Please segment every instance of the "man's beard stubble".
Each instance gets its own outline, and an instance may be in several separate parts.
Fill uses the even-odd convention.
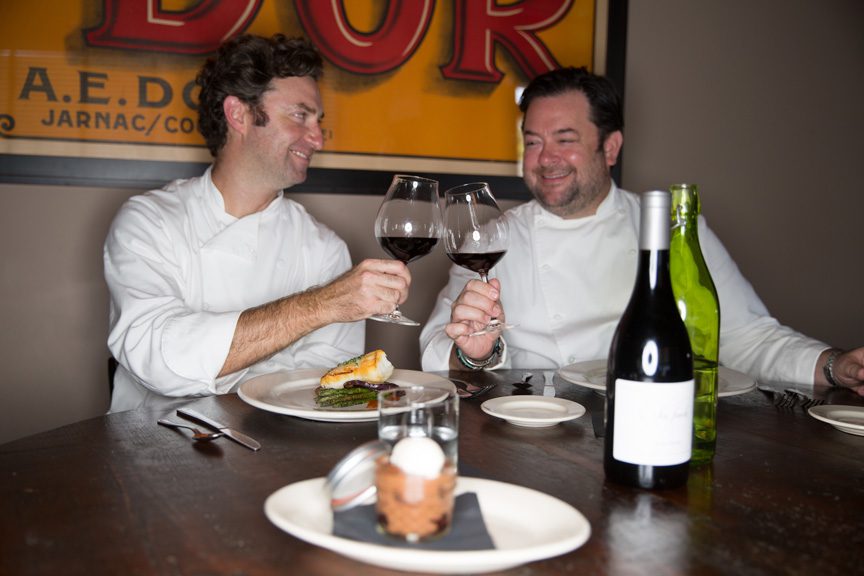
[[[611,178],[602,151],[591,165],[581,172],[584,178],[580,178],[580,172],[577,172],[571,184],[556,202],[550,202],[547,196],[542,193],[542,180],[543,170],[535,171],[535,185],[529,188],[537,202],[550,212],[564,218],[581,214],[591,207],[596,208],[608,192],[611,184]]]

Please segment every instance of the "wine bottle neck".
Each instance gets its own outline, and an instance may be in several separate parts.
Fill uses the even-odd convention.
[[[669,220],[670,198],[669,193],[662,191],[650,191],[643,194],[641,203],[640,232],[639,246],[641,251],[659,251],[664,250],[668,251],[670,239],[670,224]]]
[[[699,243],[697,223],[695,217],[692,218],[679,218],[673,222],[671,230],[671,235],[673,238],[677,236],[682,236],[686,238],[688,242],[694,242]]]
[[[701,205],[697,186],[689,184],[674,185],[670,188],[672,199],[672,211],[673,219],[684,214],[691,215],[694,219],[701,211]]]
[[[647,287],[653,291],[666,289],[671,290],[670,269],[670,253],[668,249],[665,250],[640,250],[639,261],[637,276],[639,282],[647,283]]]

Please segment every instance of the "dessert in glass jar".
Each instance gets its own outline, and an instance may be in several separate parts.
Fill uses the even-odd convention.
[[[376,462],[377,514],[379,529],[388,534],[414,542],[442,536],[448,532],[452,521],[455,485],[457,477],[456,466],[446,458],[438,443],[427,437],[408,437],[397,441],[389,455],[381,456]]]

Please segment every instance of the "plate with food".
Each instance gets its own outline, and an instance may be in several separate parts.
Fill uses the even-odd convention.
[[[238,395],[248,404],[264,410],[324,422],[364,422],[377,420],[377,393],[381,390],[419,385],[455,391],[453,383],[443,377],[418,371],[395,369],[382,350],[377,350],[341,363],[331,369],[313,369],[274,372],[249,379],[239,386]]]
[[[477,574],[507,570],[524,564],[565,554],[580,547],[591,537],[591,524],[581,512],[567,503],[550,495],[524,487],[487,479],[458,477],[455,490],[457,496],[467,492],[476,494],[484,522],[495,547],[491,549],[451,550],[429,549],[421,546],[403,547],[390,546],[333,535],[334,516],[324,478],[315,478],[294,483],[277,490],[266,499],[264,509],[266,516],[275,526],[299,539],[361,562],[400,571],[442,574]]]
[[[564,380],[605,393],[607,363],[607,359],[597,359],[568,365],[558,369],[557,374]],[[718,397],[723,397],[741,394],[751,391],[756,387],[756,380],[750,376],[721,365],[718,369]]]

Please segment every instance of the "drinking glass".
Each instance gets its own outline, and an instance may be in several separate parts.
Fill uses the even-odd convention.
[[[498,205],[487,183],[483,182],[475,182],[457,186],[448,190],[445,194],[445,204],[443,218],[443,232],[445,249],[448,257],[456,264],[479,274],[482,281],[488,283],[488,272],[504,255],[508,247],[509,237],[509,227],[506,217]],[[503,331],[513,326],[504,324],[493,317],[485,327],[470,334],[472,336]]]
[[[389,448],[388,454],[376,461],[377,515],[380,527],[384,532],[413,542],[440,537],[451,528],[458,461],[459,400],[455,390],[424,386],[411,386],[382,391],[378,393],[379,441]]]
[[[438,197],[438,181],[416,176],[395,174],[379,210],[375,222],[375,236],[381,247],[390,255],[406,264],[430,253],[438,241],[441,225],[441,218]],[[418,327],[419,323],[404,316],[397,305],[391,313],[369,316],[374,320]]]

